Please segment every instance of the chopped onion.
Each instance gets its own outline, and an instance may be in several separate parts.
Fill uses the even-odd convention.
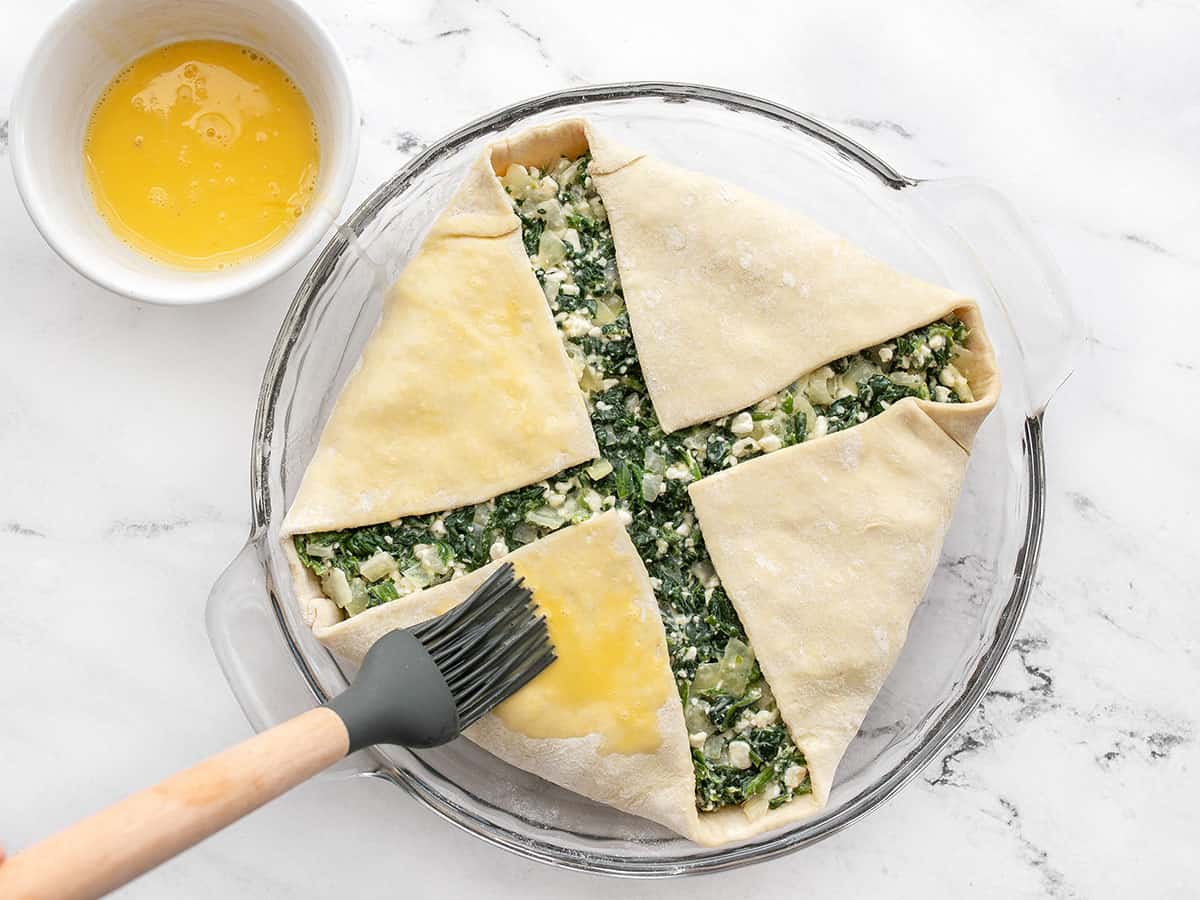
[[[751,821],[757,821],[770,810],[770,802],[780,794],[778,784],[772,783],[742,804],[742,809],[747,818]]]
[[[539,526],[552,529],[556,529],[564,523],[564,519],[559,514],[556,510],[549,506],[544,506],[533,509],[526,513],[525,518],[526,522]]]
[[[703,746],[703,754],[706,759],[713,761],[719,760],[726,747],[726,741],[721,735],[716,734],[708,737]]]
[[[589,477],[594,480],[600,480],[613,472],[613,465],[606,459],[600,458],[586,468],[586,472]]]
[[[712,727],[708,717],[706,707],[696,700],[691,698],[686,705],[684,711],[685,726],[690,734],[705,731]]]
[[[333,568],[321,577],[322,588],[327,596],[343,609],[349,605],[353,598],[349,582],[345,573],[341,569]]]
[[[538,535],[534,526],[528,523],[522,523],[513,529],[511,536],[514,542],[521,544],[527,544],[537,539]]]
[[[538,254],[534,262],[540,268],[547,269],[562,261],[566,255],[564,242],[558,237],[547,231],[542,233],[539,242]]]
[[[359,572],[366,579],[372,582],[377,581],[397,570],[398,566],[393,556],[385,551],[380,550],[364,561],[359,564]]]
[[[663,482],[662,476],[656,473],[650,472],[643,473],[642,484],[642,491],[643,499],[647,502],[654,502],[662,492]]]
[[[721,678],[721,689],[739,697],[743,695],[747,688],[754,662],[754,653],[750,647],[736,638],[731,638],[727,643],[720,665],[722,671]]]

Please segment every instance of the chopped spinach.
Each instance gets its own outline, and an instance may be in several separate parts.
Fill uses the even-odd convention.
[[[663,432],[646,389],[621,289],[611,231],[584,157],[574,163],[562,159],[546,173],[514,166],[503,179],[521,223],[523,243],[571,357],[584,370],[580,380],[603,460],[575,466],[550,479],[469,507],[346,530],[296,536],[299,561],[323,578],[344,574],[341,603],[350,615],[469,572],[516,548],[602,511],[617,508],[652,580],[663,620],[671,663],[692,741],[697,807],[705,812],[754,800],[773,808],[812,789],[804,756],[790,738],[737,615],[711,563],[686,491],[688,483],[753,457],[858,425],[908,396],[954,403],[970,398],[969,386],[953,364],[968,336],[967,327],[953,316],[830,364],[748,410],[668,435]],[[540,257],[546,232],[562,243],[562,259],[552,264]]]

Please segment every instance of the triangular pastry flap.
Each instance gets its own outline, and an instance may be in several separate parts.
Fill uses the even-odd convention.
[[[691,485],[690,492],[713,563],[742,621],[789,730],[807,758],[817,803],[824,806],[839,762],[901,651],[912,615],[934,571],[966,467],[967,454],[909,398],[860,426],[759,458]]]
[[[934,321],[967,302],[951,291],[897,271],[805,217],[721,180],[644,156],[607,175],[593,171],[611,222],[624,291],[644,375],[659,419],[668,432],[746,408],[824,364]]]
[[[954,314],[970,329],[964,352],[953,359],[954,364],[966,377],[975,399],[968,403],[938,403],[927,401],[916,401],[922,410],[965,450],[970,451],[976,434],[982,423],[997,403],[1001,387],[1001,378],[993,347],[985,331],[978,307],[972,302],[954,309]]]
[[[594,175],[611,173],[641,158],[642,154],[626,148],[592,126],[590,122],[582,119],[568,119],[528,129],[511,138],[503,139],[490,146],[488,157],[491,170],[498,176],[503,176],[511,165],[537,166],[542,169],[548,168],[560,158],[574,159],[586,153],[593,157],[588,171]]]
[[[666,652],[660,615],[643,565],[614,512],[560,531],[509,554],[519,572],[564,610],[584,610],[607,625],[560,670],[600,672],[626,705],[625,727],[610,728],[618,704],[594,703],[567,684],[535,683],[467,735],[505,761],[579,793],[663,824],[707,847],[742,840],[814,815],[826,804],[835,769],[902,646],[910,616],[932,572],[975,431],[996,400],[999,384],[994,357],[973,303],[894,271],[800,217],[738,189],[629,151],[578,119],[528,130],[482,154],[412,265],[414,284],[401,283],[363,362],[387,328],[395,348],[375,350],[382,368],[399,367],[395,378],[374,377],[331,418],[328,433],[346,404],[344,435],[352,440],[364,433],[403,434],[405,415],[419,400],[397,398],[407,384],[428,385],[432,363],[422,348],[442,344],[473,349],[467,320],[444,312],[446,305],[466,310],[477,295],[438,280],[445,268],[495,281],[516,300],[519,326],[498,333],[532,345],[466,376],[503,381],[500,395],[530,403],[499,417],[517,432],[460,452],[454,423],[438,419],[405,448],[393,437],[366,451],[357,471],[333,455],[307,495],[307,477],[284,533],[331,529],[477,503],[597,455],[589,421],[521,242],[520,224],[498,179],[512,163],[547,167],[559,157],[592,153],[591,173],[609,212],[639,356],[658,415],[668,431],[749,406],[816,367],[956,312],[970,327],[969,358],[960,362],[977,398],[973,403],[939,404],[908,399],[856,428],[760,457],[692,485],[690,491],[713,562],[738,612],[793,736],[808,758],[814,791],[752,820],[737,806],[699,815],[688,739]],[[284,541],[306,618],[322,643],[357,661],[382,633],[437,615],[465,598],[497,564],[345,619]],[[497,423],[483,411],[460,431],[474,442]],[[614,672],[623,652],[638,657],[633,682]],[[556,424],[566,382],[578,416]],[[421,302],[431,283],[453,303]],[[600,617],[600,606],[624,610]]]
[[[386,298],[382,319],[335,405],[284,525],[284,534],[334,530],[463,506],[535,482],[597,455],[598,450],[583,399],[541,290],[529,266],[517,228],[494,238],[465,233],[473,228],[485,232],[500,220],[483,191],[483,179],[455,211],[441,218]]]
[[[507,762],[578,793],[684,832],[695,818],[693,776],[683,716],[669,662],[662,623],[646,570],[615,512],[610,512],[563,530],[508,554],[519,576],[524,577],[547,620],[559,659],[545,672],[469,730],[466,736]],[[464,577],[379,606],[334,625],[315,629],[320,640],[340,655],[357,662],[382,634],[436,616],[461,602],[499,565],[498,561]]]

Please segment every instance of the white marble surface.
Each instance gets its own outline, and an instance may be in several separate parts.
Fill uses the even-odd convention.
[[[1200,381],[1196,287],[1200,272],[1200,5],[1159,0],[1064,4],[965,2],[909,7],[838,2],[703,4],[604,3],[597,21],[568,4],[311,0],[348,56],[366,127],[353,202],[427,143],[467,120],[525,96],[580,83],[646,78],[699,81],[754,92],[826,119],[913,176],[976,175],[1001,185],[1056,256],[1093,335],[1087,356],[1048,414],[1048,517],[1041,575],[1017,645],[993,691],[942,760],[876,814],[831,841],[749,872],[670,884],[617,883],[529,864],[477,842],[378,784],[327,781],[305,787],[126,889],[126,897],[325,897],[366,895],[707,897],[734,894],[749,876],[766,896],[822,896],[841,891],[908,896],[1194,897],[1200,871],[1196,851],[1199,591],[1191,571],[1196,545],[1200,430],[1191,421]],[[27,220],[5,164],[0,167],[0,826],[0,841],[17,848],[100,805],[249,733],[209,650],[201,619],[209,585],[242,543],[247,526],[247,442],[264,359],[304,266],[259,293],[218,307],[176,310],[137,305],[92,287],[57,260]],[[8,109],[22,56],[63,0],[6,5],[0,44],[0,155],[6,154]]]

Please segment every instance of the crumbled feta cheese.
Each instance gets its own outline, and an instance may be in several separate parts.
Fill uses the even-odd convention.
[[[545,494],[545,498],[548,505],[556,509],[562,506],[565,501],[565,496],[556,492],[550,491]]]
[[[618,510],[618,516],[621,522],[625,527],[631,524],[633,520],[631,513],[627,509],[623,509]]]
[[[562,329],[565,335],[570,338],[576,338],[586,336],[592,326],[589,319],[579,315],[572,313],[565,318],[562,324]]]
[[[509,552],[508,546],[503,538],[498,538],[489,548],[489,555],[492,560],[498,560]]]
[[[808,772],[807,768],[799,765],[791,765],[785,770],[783,778],[785,786],[790,790],[794,790],[802,784]]]
[[[443,518],[440,517],[435,519],[431,527],[431,532],[436,536],[441,537],[445,536],[447,532]]]
[[[664,475],[666,479],[673,480],[687,480],[691,478],[691,473],[687,466],[682,463],[674,463],[666,468]]]
[[[734,416],[729,426],[730,431],[735,435],[742,436],[750,434],[753,429],[753,419],[749,413],[744,411]]]
[[[771,453],[781,449],[783,445],[781,439],[777,436],[773,434],[768,434],[759,440],[759,447],[765,453]]]
[[[747,769],[751,764],[750,751],[750,747],[749,743],[740,740],[736,740],[729,743],[728,750],[730,765],[738,769]]]
[[[697,648],[691,645],[685,653],[683,658],[687,663],[695,660],[698,654]]]
[[[706,731],[700,731],[689,735],[689,742],[692,747],[696,749],[701,749],[707,739],[708,735]]]
[[[434,545],[426,544],[418,544],[413,547],[414,554],[419,564],[424,571],[431,575],[445,574],[448,570],[448,566],[443,562],[437,549]]]
[[[950,390],[946,387],[940,384],[933,387],[933,399],[937,402],[948,402],[950,395]]]
[[[774,723],[777,716],[777,711],[773,709],[756,710],[752,715],[752,726],[758,728],[764,728]]]
[[[661,587],[662,584],[661,579],[653,576],[649,576],[649,581],[653,590],[658,591]]]
[[[933,350],[939,350],[945,348],[946,342],[944,335],[938,334],[929,339],[928,346]]]
[[[826,416],[817,416],[817,417],[814,429],[814,437],[820,437],[825,436],[828,432],[828,422]]]
[[[892,360],[894,355],[893,349],[887,346],[884,346],[879,349],[878,355],[881,362],[886,363]]]
[[[732,457],[736,459],[747,455],[759,449],[759,442],[752,438],[744,437],[734,442],[730,451]]]

